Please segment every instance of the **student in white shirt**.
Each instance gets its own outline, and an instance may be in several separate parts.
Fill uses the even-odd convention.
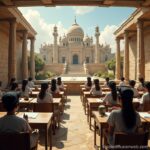
[[[53,102],[53,98],[51,94],[47,91],[48,89],[48,83],[42,83],[41,85],[41,89],[38,95],[37,100],[38,103],[52,103]]]
[[[143,111],[149,111],[150,111],[150,82],[145,82],[145,85],[146,93],[144,93],[141,99],[141,103],[142,107],[141,105]],[[146,109],[147,110],[145,110],[145,109]]]
[[[31,80],[33,80],[30,76],[28,79],[28,86],[29,88],[33,88],[34,86],[34,82]]]
[[[139,90],[145,90],[144,83],[145,83],[144,78],[140,77],[142,78],[139,78],[139,83],[137,87],[137,90],[141,91]]]
[[[136,82],[134,80],[130,80],[129,83],[130,86],[134,93],[134,97],[139,97],[139,95],[138,91],[135,87]]]
[[[126,86],[125,81],[124,82],[125,78],[123,77],[121,77],[121,82],[120,80],[119,86]]]
[[[94,84],[90,91],[91,94],[96,96],[97,95],[102,95],[101,87],[100,86],[99,79],[94,79]]]
[[[7,114],[0,118],[0,132],[3,133],[11,133],[28,132],[30,133],[30,147],[32,148],[36,146],[37,144],[39,135],[38,132],[36,132],[32,133],[32,130],[30,126],[26,120],[20,117],[16,116],[16,111],[18,110],[19,106],[19,99],[16,93],[14,92],[8,92],[2,97],[2,101],[3,105],[7,112]]]
[[[60,91],[61,89],[63,92],[64,88],[64,84],[62,82],[61,77],[58,77],[57,80],[57,85]]]
[[[29,87],[28,84],[28,80],[23,80],[22,83],[21,95],[24,97],[29,98],[29,96],[32,91]]]
[[[87,77],[87,82],[85,84],[85,88],[87,89],[91,89],[92,85],[91,77]]]
[[[106,95],[103,100],[106,104],[112,106],[117,104],[118,102],[118,98],[117,94],[116,83],[114,81],[110,81],[108,84],[109,88],[110,88],[111,92]]]
[[[55,94],[59,93],[60,91],[56,83],[56,79],[52,79],[51,82],[51,86],[49,90],[49,91],[52,95]]]
[[[120,110],[116,110],[112,111],[108,119],[108,126],[109,124],[108,131],[108,142],[110,145],[114,145],[114,133],[117,132],[132,133],[137,132],[138,127],[141,125],[140,115],[134,109],[132,101],[133,101],[133,94],[134,94],[132,90],[128,88],[125,89],[121,90],[120,91],[120,96],[121,106],[122,106]]]
[[[109,87],[109,77],[106,77],[105,80],[104,86],[107,87]]]

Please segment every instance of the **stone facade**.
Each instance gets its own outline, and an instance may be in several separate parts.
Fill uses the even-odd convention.
[[[99,43],[99,38],[100,34],[99,29],[97,26],[95,30],[95,37],[96,41],[95,45],[93,42],[93,38],[86,35],[85,37],[83,29],[75,22],[69,29],[66,36],[65,34],[63,37],[59,37],[59,44],[58,41],[58,37],[59,33],[56,26],[55,25],[53,34],[54,38],[54,43],[52,44],[45,44],[41,45],[40,52],[41,55],[46,64],[56,64],[54,63],[61,64],[65,63],[70,64],[77,64],[81,65],[85,63],[104,63],[108,60],[112,58],[111,49],[109,45],[103,46],[103,45]]]
[[[150,57],[149,59],[150,53],[150,28],[149,29],[150,21],[150,10],[146,8],[139,8],[115,31],[116,38],[120,39],[120,40],[124,39],[125,40],[124,53],[124,76],[126,79],[127,80],[131,79],[138,80],[139,77],[142,77],[146,79],[144,80],[150,80],[150,75],[149,77],[150,71]],[[117,59],[117,54],[119,57],[119,54],[117,50],[116,57],[116,63],[119,64],[119,62]],[[116,71],[117,73],[120,68],[120,66],[119,65],[115,65],[117,66]],[[116,79],[118,79],[120,78],[120,74],[116,74]],[[128,32],[128,34],[125,38],[125,32]],[[129,50],[129,55],[125,52],[128,50]],[[128,59],[129,61],[129,67],[128,64]]]
[[[27,48],[27,40],[31,40],[35,37],[36,33],[29,23],[28,23],[17,8],[2,8],[0,14],[0,38],[1,36],[0,45],[0,81],[2,81],[2,86],[5,88],[11,78],[14,77],[19,81],[23,79],[27,78],[31,75],[29,74],[28,73],[28,67]],[[34,67],[34,47],[32,43],[32,56],[31,61],[32,65],[30,71],[31,72],[35,72]],[[34,73],[31,73],[32,77],[34,78]],[[25,31],[26,35],[24,37],[24,33]]]

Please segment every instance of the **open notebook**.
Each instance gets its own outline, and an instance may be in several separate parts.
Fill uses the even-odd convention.
[[[24,114],[28,116],[28,118],[35,119],[38,115],[38,113],[33,112],[35,113],[29,113],[27,112]]]
[[[141,112],[139,113],[142,118],[150,118],[150,114],[146,112]]]
[[[97,102],[101,102],[102,104],[103,100],[99,98],[98,98],[96,100]]]

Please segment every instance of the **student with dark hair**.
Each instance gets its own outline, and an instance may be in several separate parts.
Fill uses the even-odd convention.
[[[56,83],[56,79],[52,79],[51,82],[50,93],[55,94],[55,93],[59,93],[60,92],[59,88],[58,88]]]
[[[18,85],[18,83],[17,82],[13,82],[10,90],[13,91],[18,91],[19,90]]]
[[[91,89],[92,85],[91,77],[87,77],[87,82],[85,84],[85,88],[87,89]]]
[[[22,83],[21,95],[24,97],[29,98],[29,94],[33,91],[28,87],[28,80],[23,80]]]
[[[143,110],[144,111],[150,111],[150,82],[145,82],[145,85],[144,86],[146,90],[146,93],[144,93],[141,99],[142,110],[143,109],[144,109],[144,107],[149,110]]]
[[[132,80],[129,80],[129,84],[134,93],[134,97],[139,97],[139,95],[138,91],[135,87],[136,81]]]
[[[109,77],[106,77],[105,80],[104,86],[107,87],[109,87]]]
[[[58,77],[57,80],[57,85],[59,89],[60,90],[64,90],[64,85],[61,79],[61,77]]]
[[[119,99],[120,99],[121,104],[121,108],[120,110],[116,110],[112,111],[108,119],[108,126],[109,124],[108,131],[108,143],[111,145],[115,144],[114,143],[114,132],[134,133],[141,124],[140,116],[134,109],[132,101],[133,101],[133,94],[134,94],[132,90],[128,88],[124,89],[120,89]]]
[[[107,105],[111,105],[112,106],[117,104],[118,102],[118,98],[117,94],[116,83],[114,81],[110,81],[108,84],[109,89],[110,87],[111,92],[106,95],[103,100]]]
[[[139,80],[139,83],[137,87],[137,90],[145,90],[145,83],[144,78],[141,77],[137,80]]]
[[[48,92],[48,87],[49,89],[48,84],[49,83],[42,83],[41,85],[41,89],[37,98],[37,102],[40,103],[52,103],[53,102],[53,98],[51,94]]]
[[[124,80],[126,79],[123,77],[122,76],[120,80],[122,81],[120,81],[119,86],[126,86],[126,84]]]
[[[100,86],[99,79],[94,79],[94,84],[90,91],[91,94],[94,95],[102,95],[101,87]]]
[[[28,86],[29,88],[33,88],[34,87],[34,83],[32,77],[29,77],[28,80]]]
[[[34,132],[34,134],[32,134],[32,130],[30,126],[26,120],[17,116],[16,115],[16,111],[18,110],[19,104],[19,99],[16,94],[15,92],[9,92],[5,94],[2,98],[2,102],[5,109],[6,109],[7,113],[6,115],[0,118],[0,132],[3,133],[11,132],[14,133],[25,132],[29,132],[31,134],[30,138],[31,148],[35,147],[37,145],[38,139],[38,132]]]
[[[11,78],[11,79],[8,85],[8,89],[11,89],[12,85],[16,80],[16,78]]]

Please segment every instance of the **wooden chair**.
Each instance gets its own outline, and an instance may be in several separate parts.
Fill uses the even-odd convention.
[[[30,134],[28,133],[0,133],[0,150],[31,150],[30,145]],[[32,148],[35,149],[37,148]]]
[[[142,150],[147,150],[148,148],[148,138],[149,134],[148,132],[145,132],[141,133],[134,133],[130,134],[122,133],[115,133],[115,135],[114,148],[110,148],[110,149],[114,149],[116,148],[118,150],[122,150],[123,147],[127,147],[125,148],[129,150],[131,149],[138,150],[142,148]]]

